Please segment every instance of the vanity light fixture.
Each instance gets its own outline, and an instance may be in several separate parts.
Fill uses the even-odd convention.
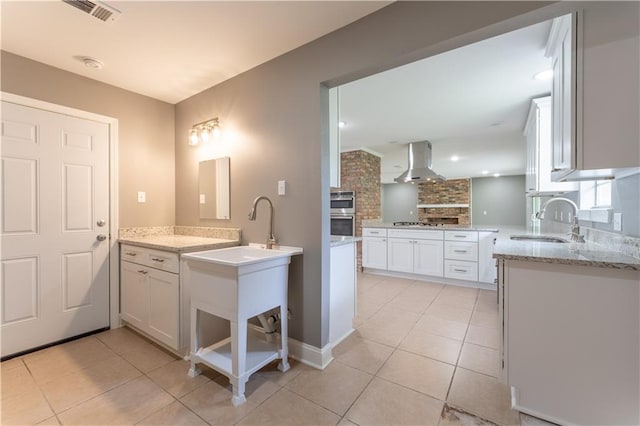
[[[215,140],[219,139],[221,135],[221,128],[218,117],[217,117],[197,124],[193,125],[189,133],[189,145],[195,146],[201,143],[205,143],[212,139]]]

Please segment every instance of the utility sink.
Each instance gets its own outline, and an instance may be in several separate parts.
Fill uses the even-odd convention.
[[[558,237],[538,235],[514,235],[510,237],[511,240],[526,241],[542,242],[559,243],[568,243],[571,241]]]
[[[191,317],[191,346],[189,375],[193,378],[202,372],[197,364],[205,364],[228,377],[233,389],[232,403],[237,406],[245,402],[245,385],[251,375],[273,360],[282,359],[278,367],[283,373],[289,369],[287,340],[288,314],[287,304],[288,268],[292,256],[302,254],[302,248],[278,246],[269,249],[256,244],[247,246],[238,246],[224,249],[196,252],[182,255],[186,284],[190,291]],[[205,348],[200,345],[200,312],[204,312],[229,321],[231,336]],[[279,307],[280,321],[280,338],[275,340],[263,333],[254,333],[247,323],[248,319]]]
[[[264,248],[259,245],[251,245],[247,246],[238,246],[224,249],[210,250],[182,255],[184,259],[194,260],[236,267],[248,265],[281,258],[289,257],[296,254],[302,253],[302,249],[295,247],[287,247],[281,246],[276,249],[268,249]]]

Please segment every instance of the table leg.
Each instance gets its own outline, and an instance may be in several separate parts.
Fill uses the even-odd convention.
[[[283,372],[289,371],[290,367],[288,360],[288,314],[287,303],[280,305],[280,313],[281,335],[281,349],[280,353],[281,357],[281,361],[278,366],[278,369]]]
[[[233,389],[232,405],[237,406],[247,401],[244,394],[245,390],[245,385],[247,380],[246,375],[247,332],[247,320],[243,319],[236,322],[230,321],[231,332],[232,360],[232,376],[230,379]]]
[[[198,341],[199,317],[197,309],[192,307],[191,310],[191,322],[190,326],[191,340],[190,363],[190,367],[187,374],[191,377],[195,377],[201,374],[200,368],[196,366],[197,358],[196,352],[198,351],[199,342]]]

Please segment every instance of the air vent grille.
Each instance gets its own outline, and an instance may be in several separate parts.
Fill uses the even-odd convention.
[[[113,22],[120,16],[121,12],[114,8],[100,1],[93,2],[88,0],[62,0],[63,2],[72,6],[104,22]]]

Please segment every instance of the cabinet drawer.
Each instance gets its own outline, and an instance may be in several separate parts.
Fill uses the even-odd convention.
[[[128,245],[121,245],[121,259],[139,264],[166,271],[175,273],[179,273],[179,257],[177,253],[170,252]]]
[[[411,239],[432,240],[440,240],[440,241],[444,239],[444,231],[419,230],[411,229],[390,229],[386,232],[389,238],[407,238]]]
[[[463,241],[478,242],[478,231],[445,231],[445,240],[450,241]]]
[[[364,237],[368,236],[377,237],[386,237],[387,235],[387,229],[385,228],[363,228],[362,232],[362,236]]]
[[[465,242],[449,241],[445,241],[444,246],[445,254],[444,256],[446,259],[472,261],[475,262],[478,260],[478,244],[474,242]]]
[[[453,260],[445,259],[444,264],[444,277],[449,278],[472,281],[477,281],[478,271],[477,262],[462,261],[458,260]]]

